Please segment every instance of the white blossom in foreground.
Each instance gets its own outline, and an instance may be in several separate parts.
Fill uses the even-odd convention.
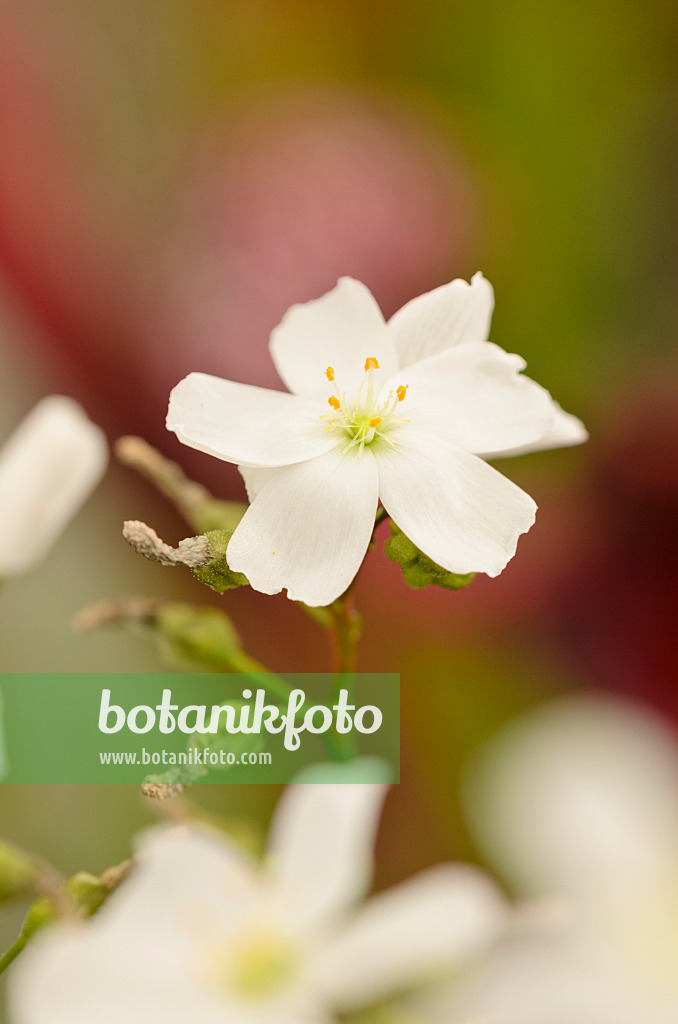
[[[103,432],[90,421],[77,403],[67,397],[51,396],[40,401],[19,425],[0,451],[0,577],[22,573],[32,568],[45,557],[59,536],[101,479],[108,461],[108,450]]]
[[[583,697],[566,699],[530,715],[501,735],[479,765],[469,790],[475,831],[490,856],[522,894],[565,898],[570,917],[548,935],[517,935],[501,944],[472,978],[447,990],[422,1018],[435,1024],[463,1024],[470,1020],[490,1020],[505,1024],[670,1024],[678,1022],[678,741],[667,725],[639,708],[609,699]]]
[[[458,279],[408,303],[386,323],[369,289],[351,278],[342,278],[335,289],[318,300],[292,307],[272,334],[270,350],[276,367],[290,394],[230,382],[201,373],[191,373],[172,392],[166,425],[183,443],[241,467],[252,504],[231,539],[227,556],[231,569],[245,574],[254,588],[270,595],[286,587],[289,597],[313,605],[328,605],[348,587],[362,562],[370,540],[379,498],[400,529],[429,557],[450,572],[499,574],[514,554],[519,536],[532,526],[537,506],[527,494],[486,463],[485,458],[583,442],[587,436],[581,421],[563,412],[544,389],[520,373],[525,361],[487,341],[494,298],[490,284],[478,273],[470,284]]]
[[[374,835],[384,790],[381,786],[340,784],[290,786],[278,806],[272,826],[266,866],[260,867],[225,837],[187,825],[150,835],[140,852],[138,868],[90,923],[56,927],[36,940],[13,966],[9,986],[11,1024],[204,1024],[318,1024],[332,1020],[334,1013],[362,1006],[440,971],[460,966],[487,949],[503,928],[507,912],[502,896],[491,881],[476,868],[449,865],[433,868],[357,907],[369,884]]]

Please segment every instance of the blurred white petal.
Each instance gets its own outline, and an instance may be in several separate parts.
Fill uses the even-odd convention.
[[[317,967],[318,982],[338,1009],[345,1011],[377,1001],[417,983],[459,969],[490,947],[506,924],[507,905],[498,887],[480,870],[466,865],[444,865],[423,872],[411,880],[371,899],[322,954]]]
[[[660,999],[648,999],[646,992],[620,984],[618,976],[569,944],[566,938],[535,936],[508,940],[466,976],[459,977],[446,987],[414,997],[407,1003],[412,1017],[428,1024],[676,1024],[676,1013]]]
[[[136,866],[131,876],[103,909],[97,919],[105,919],[108,927],[121,935],[129,931],[136,933],[150,929],[173,936],[180,929],[185,908],[208,911],[221,932],[236,927],[258,891],[258,880],[255,866],[228,837],[190,826],[171,827],[151,829],[141,835]],[[186,926],[183,942],[188,942],[190,935]]]
[[[52,396],[40,401],[16,429],[0,451],[0,577],[24,572],[34,567],[45,557],[59,536],[101,479],[108,460],[108,449],[103,432],[90,421],[77,403],[66,397]]]
[[[324,925],[353,905],[367,890],[372,872],[374,843],[381,806],[386,792],[386,786],[365,784],[308,785],[288,786],[279,802],[271,826],[269,852],[273,870],[288,893],[292,908],[291,912],[299,927],[307,929]]]
[[[79,927],[47,929],[14,967],[10,992],[15,1024],[163,1024],[178,1024],[193,1019],[219,1024],[223,1021],[223,1005],[209,985],[200,984],[200,958],[195,951],[221,941],[240,924],[256,892],[255,875],[249,862],[226,840],[186,826],[170,829],[155,829],[146,834],[131,877],[115,892],[92,921]]]
[[[49,930],[35,940],[13,967],[8,988],[8,1004],[12,1024],[145,1024],[185,1024],[188,1020],[198,1019],[204,1024],[223,1024],[223,1008],[192,981],[181,960],[172,955],[170,944],[158,936],[147,936],[143,942],[131,932],[124,941],[96,921],[79,927],[72,926],[59,931]]]
[[[659,881],[674,876],[678,883],[678,748],[674,733],[655,716],[635,706],[610,699],[582,696],[561,699],[524,717],[504,731],[478,761],[467,788],[467,806],[478,836],[493,861],[503,867],[524,892],[568,894],[581,897],[584,904],[640,902]]]

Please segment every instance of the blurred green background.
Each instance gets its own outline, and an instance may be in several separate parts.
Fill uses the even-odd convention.
[[[477,857],[458,811],[458,779],[471,752],[514,712],[564,689],[589,686],[630,693],[676,716],[674,594],[678,492],[677,228],[674,198],[678,133],[677,8],[669,2],[427,2],[155,0],[5,0],[0,11],[0,433],[3,438],[39,396],[56,391],[74,395],[110,434],[142,433],[223,496],[242,497],[236,473],[163,435],[168,389],[190,369],[276,386],[267,355],[268,334],[289,304],[322,294],[344,273],[366,281],[388,314],[417,293],[481,268],[497,291],[492,340],[527,359],[530,373],[588,424],[593,438],[587,448],[526,457],[500,467],[537,498],[538,522],[501,578],[478,580],[461,593],[408,591],[379,551],[371,555],[356,595],[366,623],[361,668],[402,672],[403,783],[390,797],[380,839],[377,884],[382,886],[443,857]],[[325,638],[284,599],[236,592],[219,600],[189,576],[141,561],[119,537],[123,518],[144,518],[173,543],[184,533],[178,517],[128,471],[114,464],[104,484],[39,573],[8,583],[0,593],[0,670],[151,670],[160,664],[145,638],[116,631],[74,635],[70,616],[93,601],[130,592],[219,604],[232,614],[251,653],[282,671],[326,667]],[[130,788],[0,787],[0,834],[43,854],[65,872],[102,869],[128,855],[130,834],[158,814]],[[222,816],[266,819],[276,794],[266,789],[203,789],[196,800]],[[21,907],[0,917],[0,947],[15,933]]]

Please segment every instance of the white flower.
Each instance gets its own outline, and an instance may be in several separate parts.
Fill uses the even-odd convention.
[[[100,480],[107,464],[108,452],[103,432],[91,422],[77,403],[66,397],[52,396],[40,401],[16,429],[0,451],[0,578],[30,570],[44,558],[58,537]]]
[[[675,735],[661,720],[629,704],[603,698],[569,697],[526,717],[500,735],[476,769],[469,787],[469,804],[478,837],[495,864],[504,869],[518,891],[533,897],[563,896],[570,905],[570,924],[539,936],[524,934],[502,944],[473,978],[447,992],[430,1010],[429,1020],[449,1024],[485,1018],[508,1024],[674,1024],[678,1021],[678,746]]]
[[[448,865],[431,869],[356,908],[369,883],[373,839],[384,789],[378,785],[298,785],[287,790],[274,816],[266,868],[260,868],[224,837],[187,825],[151,837],[142,848],[135,873],[110,899],[91,923],[56,927],[31,944],[11,970],[9,992],[10,1018],[13,1024],[209,1024],[317,1024],[331,1020],[334,1013],[362,1006],[439,970],[462,964],[486,949],[502,929],[507,912],[503,898],[491,881],[474,867]]]
[[[582,442],[587,436],[581,421],[563,412],[544,389],[520,374],[526,363],[487,341],[494,298],[490,284],[478,273],[469,284],[458,279],[408,303],[386,323],[369,289],[351,278],[342,278],[334,290],[316,301],[292,307],[272,334],[270,348],[278,372],[292,394],[265,390],[193,372],[171,394],[167,425],[183,443],[241,467],[252,503],[229,543],[228,560],[232,570],[244,573],[255,589],[272,595],[287,587],[289,597],[313,605],[328,605],[348,587],[362,562],[370,540],[379,498],[400,529],[429,557],[450,572],[499,574],[514,554],[519,536],[531,527],[537,507],[531,498],[486,463],[485,458]]]

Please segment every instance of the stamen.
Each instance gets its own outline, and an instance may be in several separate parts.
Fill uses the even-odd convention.
[[[328,399],[328,403],[336,412],[341,408],[341,404],[339,400],[336,396],[330,396]]]
[[[378,360],[374,357],[366,358],[364,369],[366,373],[371,370],[379,369],[379,365]]]
[[[335,372],[332,366],[328,366],[325,372],[327,378],[330,382],[334,381],[335,377]]]
[[[378,416],[373,418],[369,421],[369,425],[371,428],[375,428],[379,426],[379,425],[382,421],[381,417]]]
[[[397,388],[396,394],[397,392],[397,398],[399,402],[402,402],[406,396],[406,392],[409,386],[409,385],[402,386],[402,385]]]

